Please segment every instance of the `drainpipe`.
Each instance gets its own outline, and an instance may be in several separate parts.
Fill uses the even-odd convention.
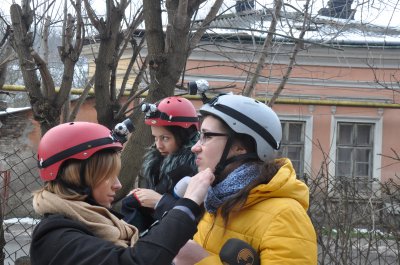
[[[278,98],[274,104],[284,104],[307,105],[315,105],[336,106],[359,107],[389,108],[400,109],[400,104],[392,103],[386,103],[366,101],[336,100],[332,100],[320,99],[316,100],[306,99],[298,99]],[[4,85],[2,90],[9,91],[15,91],[26,92],[25,87],[23,86],[8,85]],[[201,97],[197,95],[181,95],[184,97],[191,100],[201,100]],[[255,99],[261,102],[268,102],[269,98],[261,97],[255,97]],[[79,94],[84,90],[80,89],[72,89],[71,92],[73,94]],[[123,94],[128,97],[129,93],[127,92]],[[140,96],[144,97],[148,94],[145,93]],[[210,95],[211,98],[216,95]]]

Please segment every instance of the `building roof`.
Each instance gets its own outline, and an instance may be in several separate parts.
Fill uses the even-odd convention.
[[[400,47],[400,28],[389,27],[385,26],[364,23],[350,19],[341,19],[318,15],[312,17],[305,35],[303,39],[309,42],[335,46],[344,45],[361,46],[382,46],[389,47],[391,46]],[[216,20],[212,21],[206,35],[212,38],[218,35],[223,36],[231,41],[235,39],[242,41],[247,39],[251,41],[263,39],[267,36],[272,17],[272,10],[267,9],[261,10],[252,10],[240,14],[234,13],[221,15]],[[303,14],[299,12],[286,12],[280,16],[286,18],[279,21],[275,35],[275,40],[290,42],[294,41],[300,33],[303,26]],[[195,29],[200,27],[203,20],[197,20],[194,24]]]
[[[23,112],[27,110],[30,110],[31,109],[30,105],[29,107],[12,108],[7,108],[6,110],[2,111],[0,111],[0,116],[6,116],[12,114],[18,113],[19,112]]]

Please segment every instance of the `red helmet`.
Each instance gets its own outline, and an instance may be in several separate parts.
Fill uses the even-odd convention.
[[[199,119],[196,110],[194,106],[190,101],[185,98],[177,96],[174,96],[163,99],[158,103],[155,106],[150,104],[142,106],[142,110],[147,112],[145,118],[145,124],[153,126],[179,126],[184,128],[188,128],[193,125],[199,130]]]
[[[73,122],[69,123],[65,123],[54,127],[44,134],[38,146],[38,159],[40,176],[43,181],[50,181],[55,179],[61,166],[64,161],[71,159],[85,160],[92,156],[97,151],[108,148],[113,148],[118,150],[122,150],[122,144],[113,137],[110,130],[104,126],[99,124],[87,122]]]

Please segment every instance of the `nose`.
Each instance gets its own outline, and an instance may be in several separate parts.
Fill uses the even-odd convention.
[[[157,139],[156,141],[155,139],[155,142],[157,149],[163,149],[164,146],[162,140],[161,139]]]
[[[116,190],[120,190],[122,187],[122,185],[119,179],[120,178],[116,178],[116,179],[113,185],[113,189]]]
[[[191,148],[191,152],[196,154],[200,152],[201,151],[201,147],[200,140],[198,140]]]

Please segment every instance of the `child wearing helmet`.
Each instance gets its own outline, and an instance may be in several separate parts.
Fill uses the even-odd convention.
[[[191,176],[197,173],[197,167],[195,163],[195,154],[191,153],[191,148],[198,138],[199,120],[195,106],[188,100],[179,96],[171,96],[163,99],[155,104],[142,104],[142,110],[146,112],[145,119],[145,123],[151,127],[152,134],[154,138],[154,143],[145,154],[143,164],[139,176],[142,181],[139,188],[134,189],[122,202],[121,212],[125,215],[124,220],[138,227],[141,232],[147,229],[153,222],[161,217],[165,211],[171,208],[176,199],[173,194],[173,190],[176,184],[185,176]]]
[[[203,202],[206,191],[213,179],[212,171],[196,175],[192,179],[196,184],[190,184],[183,198],[179,199],[169,212],[163,217],[157,225],[153,226],[150,232],[140,238],[138,229],[122,220],[120,215],[110,209],[117,191],[122,187],[118,178],[121,162],[119,153],[122,148],[121,137],[117,137],[114,132],[99,124],[84,122],[74,122],[59,125],[49,130],[41,139],[38,149],[38,159],[41,179],[46,182],[42,189],[34,193],[33,206],[36,212],[44,217],[33,231],[30,249],[31,265],[104,264],[169,264],[182,246],[192,237],[196,230],[196,220],[200,215],[201,211],[199,205]],[[168,238],[164,236],[166,232],[171,233]]]
[[[192,147],[192,151],[197,155],[196,162],[199,172],[210,169],[214,172],[215,180],[209,189],[205,201],[206,213],[199,222],[198,229],[193,241],[186,245],[175,260],[175,264],[221,264],[220,251],[229,238],[236,238],[246,242],[258,251],[261,264],[317,264],[317,246],[315,230],[307,213],[309,205],[309,188],[297,178],[293,167],[289,158],[277,158],[276,152],[279,148],[282,135],[281,123],[274,111],[264,104],[253,99],[238,95],[221,95],[209,101],[200,110],[202,117],[201,133],[199,141]]]

